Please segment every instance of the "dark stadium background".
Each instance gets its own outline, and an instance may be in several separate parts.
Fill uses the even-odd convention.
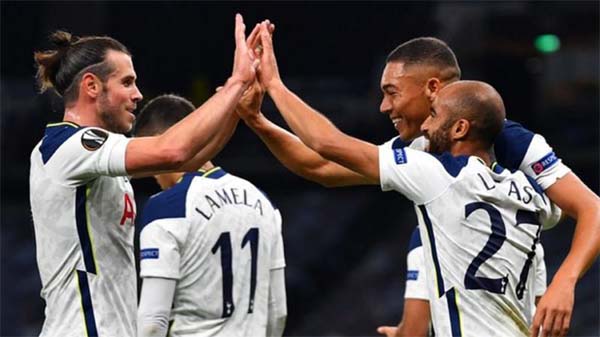
[[[379,80],[386,54],[404,40],[427,34],[445,39],[456,52],[465,78],[489,81],[503,94],[509,117],[544,135],[560,157],[598,194],[599,181],[599,2],[483,2],[290,3],[102,2],[1,2],[1,225],[1,336],[38,335],[43,317],[44,305],[38,294],[41,286],[35,262],[35,246],[28,197],[29,155],[47,123],[61,120],[61,102],[51,95],[36,95],[32,51],[48,47],[46,36],[59,27],[80,35],[111,35],[131,49],[141,89],[146,100],[164,92],[183,94],[199,106],[229,75],[232,66],[234,12],[242,13],[249,28],[266,17],[276,23],[275,43],[281,74],[288,86],[350,134],[379,144],[396,134],[388,118],[379,113]],[[245,177],[267,192],[283,213],[287,264],[288,319],[287,336],[375,335],[378,324],[395,324],[401,318],[405,276],[405,257],[409,236],[416,222],[410,202],[395,193],[381,193],[377,187],[327,189],[296,177],[280,165],[252,132],[241,123],[233,139],[214,162],[230,172]],[[571,331],[572,336],[599,336],[599,270],[597,262],[578,285]],[[549,281],[568,251],[574,223],[567,222],[541,236],[545,245]],[[533,46],[536,35],[555,33],[561,40],[561,48],[553,54],[542,54]],[[151,178],[134,182],[139,211],[158,187]],[[280,125],[284,125],[268,98],[262,110]]]

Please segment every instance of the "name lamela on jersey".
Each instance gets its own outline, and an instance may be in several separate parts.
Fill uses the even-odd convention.
[[[211,194],[206,194],[198,199],[201,204],[195,207],[195,210],[206,219],[210,220],[214,214],[222,209],[225,205],[239,205],[246,206],[258,211],[262,217],[263,215],[263,205],[260,198],[254,199],[256,198],[249,199],[247,190],[238,188],[228,188],[230,189],[213,190]]]

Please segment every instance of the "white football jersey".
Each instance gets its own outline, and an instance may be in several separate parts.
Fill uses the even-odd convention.
[[[416,227],[411,236],[409,243],[409,250],[407,254],[407,272],[404,298],[414,299],[429,300],[429,298],[425,268],[425,264],[423,248],[418,227]]]
[[[534,178],[537,184],[545,190],[565,175],[571,171],[554,152],[543,136],[533,133],[518,123],[505,119],[504,128],[496,139],[494,146],[494,152],[498,163],[503,167],[512,171],[520,170],[530,177]],[[416,150],[427,151],[429,143],[427,139],[423,136],[414,139],[412,142],[404,142],[398,136],[387,142],[394,144],[395,147],[409,147]]]
[[[534,273],[532,266],[541,227],[554,225],[560,217],[560,211],[549,202],[538,185],[521,172],[511,173],[497,166],[495,172],[488,168],[479,158],[466,156],[454,157],[448,154],[436,156],[409,148],[395,147],[392,141],[379,147],[380,180],[383,191],[396,190],[414,201],[424,248],[432,318],[436,335],[445,336],[528,336],[533,310],[533,292],[525,289],[533,289]]]
[[[409,250],[407,256],[407,270],[405,291],[404,298],[429,300],[428,294],[427,279],[425,273],[426,265],[424,256],[425,255],[420,236],[419,228],[416,227],[413,232],[409,244]],[[536,297],[540,297],[545,293],[547,286],[547,275],[544,257],[544,250],[542,245],[539,241],[536,247],[534,261],[532,267],[535,271],[535,279],[533,292]]]
[[[42,283],[41,297],[46,301],[45,320],[40,336],[74,337],[89,336],[135,336],[137,293],[137,287],[133,247],[135,203],[132,187],[125,175],[125,152],[129,140],[124,136],[93,127],[81,127],[67,122],[47,125],[44,137],[31,152],[30,199],[34,224],[38,266]]]
[[[224,172],[221,168],[217,167],[207,172],[201,171],[186,174],[175,186],[152,197],[144,208],[142,219],[143,227],[140,238],[140,277],[159,277],[177,280],[171,315],[173,320],[169,336],[265,336],[267,327],[270,270],[285,267],[281,226],[281,218],[279,212],[264,194],[248,181]]]

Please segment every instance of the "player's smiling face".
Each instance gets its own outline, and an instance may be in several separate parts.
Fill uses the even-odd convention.
[[[417,75],[415,67],[407,69],[403,62],[388,62],[383,72],[381,80],[381,89],[383,93],[383,97],[380,106],[380,112],[387,114],[398,132],[402,140],[409,141],[421,135],[421,125],[427,117],[429,112],[430,102],[425,92],[426,88],[426,81],[421,80]]]
[[[135,117],[133,113],[137,106],[137,102],[141,100],[142,96],[136,85],[136,76],[130,56],[124,53],[111,50],[107,52],[106,60],[112,63],[114,70],[109,76],[103,86],[103,90],[98,99],[98,106],[99,116],[103,124],[103,127],[110,131],[120,133],[125,133],[131,130]]]

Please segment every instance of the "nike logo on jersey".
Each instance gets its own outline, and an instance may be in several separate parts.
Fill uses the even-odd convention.
[[[105,142],[108,137],[108,133],[98,129],[89,129],[82,134],[81,141],[84,148],[90,151],[94,151],[101,147]]]

